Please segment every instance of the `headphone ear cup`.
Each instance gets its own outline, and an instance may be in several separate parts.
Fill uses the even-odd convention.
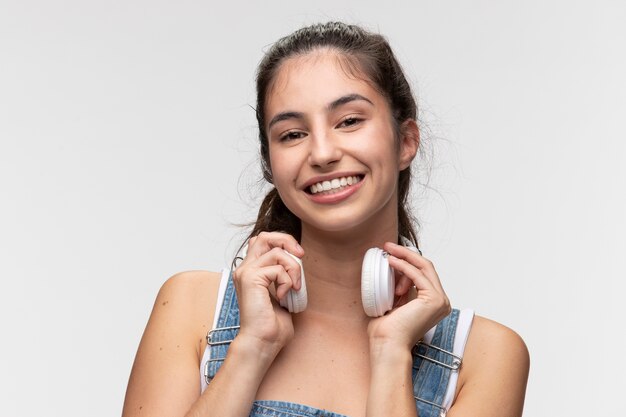
[[[366,252],[362,265],[361,280],[361,295],[362,303],[365,313],[371,317],[377,317],[375,289],[374,263],[375,264],[374,253],[371,249]]]
[[[299,263],[300,267],[301,277],[301,287],[299,291],[293,290],[289,290],[285,297],[278,302],[282,307],[287,308],[288,311],[292,313],[297,313],[301,312],[305,310],[307,306],[308,300],[305,277],[303,268],[302,263],[300,259],[291,253],[284,251]]]
[[[365,254],[362,266],[361,287],[361,295],[363,307],[366,314],[371,317],[378,317],[383,315],[393,307],[395,283],[394,273],[387,260],[387,253],[378,248],[371,248]]]
[[[289,290],[287,294],[280,302],[280,306],[287,308],[290,313],[299,313],[305,310],[307,306],[308,300],[305,280],[303,275],[301,281],[301,289],[297,291],[293,290]]]

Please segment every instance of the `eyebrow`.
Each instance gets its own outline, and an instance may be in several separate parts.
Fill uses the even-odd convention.
[[[302,119],[304,118],[304,114],[300,112],[297,112],[289,111],[287,112],[282,112],[273,117],[269,124],[268,129],[269,130],[274,125],[279,122],[286,120],[293,119]]]
[[[351,94],[344,96],[337,99],[332,102],[327,106],[327,110],[330,112],[341,106],[353,101],[357,101],[361,100],[367,102],[373,106],[375,104],[371,100],[359,94]]]
[[[333,101],[327,105],[327,112],[331,112],[341,106],[353,101],[363,101],[367,102],[373,106],[374,104],[371,100],[357,93],[343,96]],[[268,131],[274,125],[279,122],[286,120],[293,119],[304,119],[304,114],[300,112],[288,111],[279,113],[270,120],[268,127]]]

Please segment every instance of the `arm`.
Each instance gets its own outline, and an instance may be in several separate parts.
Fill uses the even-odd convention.
[[[387,416],[416,417],[417,413],[413,392],[412,371],[412,355],[410,350],[399,348],[393,345],[376,345],[370,344],[370,384],[367,407],[367,417]]]
[[[468,417],[472,416],[491,417],[522,417],[525,392],[529,369],[529,354],[524,342],[515,332],[493,321],[480,317],[475,317],[467,344],[457,387],[457,397],[447,415],[449,417]],[[411,368],[412,358],[410,352],[390,346],[382,347],[371,349],[371,377],[370,396],[368,400],[368,416],[416,416],[413,394]]]
[[[142,415],[158,416],[182,416],[199,396],[199,366],[203,337],[211,326],[215,307],[220,275],[216,273],[194,271],[181,273],[173,276],[164,283],[158,294],[149,320],[140,343],[129,379],[122,417],[130,417]]]
[[[220,274],[204,272],[187,272],[178,274],[167,280],[160,290],[137,353],[129,381],[122,417],[147,416],[162,417],[183,416],[248,416],[258,386],[275,355],[252,340],[246,340],[245,335],[237,338],[232,342],[225,362],[205,392],[200,397],[200,361],[206,344],[204,337],[212,324],[219,284]]]
[[[253,340],[247,341],[242,337],[237,336],[230,346],[226,359],[218,372],[198,401],[193,404],[186,417],[225,416],[248,416],[258,388],[267,370],[273,361],[276,355],[270,347],[260,345]]]
[[[438,276],[431,262],[422,256],[402,246],[388,242],[383,246],[389,254],[388,260],[396,274],[396,308],[384,316],[371,320],[368,326],[369,344],[370,348],[371,378],[367,407],[367,417],[374,417],[390,415],[417,417],[417,408],[413,394],[412,371],[412,348],[423,335],[451,311],[450,303],[442,287]]]
[[[291,236],[280,234],[263,234],[251,239],[247,257],[233,274],[240,310],[241,327],[238,335],[231,344],[225,361],[206,391],[200,396],[200,360],[206,344],[205,337],[212,324],[219,284],[219,275],[203,272],[191,272],[179,274],[169,279],[161,288],[138,350],[131,374],[124,404],[123,417],[146,415],[154,417],[248,416],[259,386],[267,370],[280,350],[293,336],[293,327],[290,314],[278,306],[267,291],[271,284],[276,283],[278,296],[284,296],[295,283],[299,286],[299,266],[282,248],[302,256],[302,250]]]
[[[391,408],[395,416],[417,416],[412,386],[411,369],[411,348],[429,329],[450,312],[449,302],[431,262],[419,255],[411,253],[395,244],[386,244],[385,249],[390,253],[389,262],[400,276],[396,288],[396,295],[400,296],[399,306],[386,315],[371,321],[368,328],[370,338],[371,382],[366,415],[373,417],[387,415]],[[476,316],[469,336],[460,373],[456,399],[449,411],[448,417],[516,417],[521,416],[529,367],[529,356],[525,344],[515,332],[498,323]],[[417,297],[407,302],[406,294],[411,284],[417,289]]]
[[[466,347],[457,390],[457,397],[448,413],[448,417],[465,417],[470,416],[493,417],[517,417],[522,416],[523,406],[530,362],[528,350],[522,339],[514,332],[508,328],[490,320],[477,316],[474,320]]]

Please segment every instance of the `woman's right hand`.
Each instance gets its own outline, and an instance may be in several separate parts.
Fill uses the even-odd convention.
[[[275,297],[282,300],[290,289],[299,290],[301,285],[301,274],[300,265],[285,250],[298,257],[303,257],[304,251],[294,237],[285,233],[275,232],[262,232],[257,236],[251,238],[248,243],[247,253],[245,258],[233,272],[233,279],[238,298],[240,313],[240,330],[237,338],[248,343],[257,344],[258,348],[268,353],[273,357],[293,338],[294,332],[293,324],[290,313],[281,307]],[[275,291],[272,290],[271,285],[275,285]]]

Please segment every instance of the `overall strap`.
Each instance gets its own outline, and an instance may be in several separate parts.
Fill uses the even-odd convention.
[[[432,340],[427,343],[420,341],[413,349],[413,391],[420,417],[430,417],[445,416],[447,410],[443,405],[444,398],[452,372],[458,372],[461,365],[461,358],[453,354],[454,342],[459,315],[459,310],[453,309],[451,313],[437,324]]]
[[[210,350],[210,357],[205,365],[204,374],[205,380],[207,384],[213,379],[223,362],[230,344],[239,331],[240,323],[239,308],[235,289],[231,273],[228,280],[216,327],[208,332],[207,337],[207,343]]]
[[[423,340],[414,346],[413,353],[413,391],[420,417],[433,417],[444,416],[447,410],[442,405],[451,374],[459,370],[461,363],[461,358],[452,353],[459,314],[459,310],[453,309],[451,314],[444,318],[436,327],[432,339],[426,344]],[[238,302],[231,273],[228,279],[216,327],[207,333],[207,343],[210,350],[209,358],[204,367],[203,372],[204,378],[207,384],[213,379],[225,359],[230,344],[239,332],[240,319]]]

